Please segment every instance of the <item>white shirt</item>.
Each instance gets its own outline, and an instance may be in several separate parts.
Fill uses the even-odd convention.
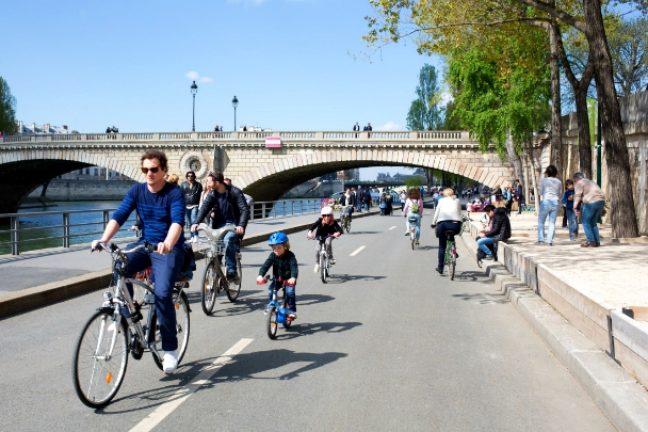
[[[462,217],[461,202],[455,195],[451,197],[444,197],[439,200],[432,222],[432,224],[436,224],[443,221],[462,221]]]

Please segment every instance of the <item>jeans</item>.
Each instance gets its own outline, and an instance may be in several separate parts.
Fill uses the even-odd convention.
[[[439,240],[438,259],[438,264],[437,268],[442,269],[444,266],[445,255],[447,240],[446,235],[446,231],[452,231],[455,235],[459,234],[461,226],[461,222],[455,221],[442,221],[437,223],[436,230],[436,235]]]
[[[285,294],[288,307],[291,311],[296,312],[296,296],[295,291],[296,285],[284,285],[283,289],[285,290]],[[278,283],[276,280],[273,280],[269,286],[268,291],[268,302],[272,301],[272,295],[274,288],[275,284]]]
[[[185,213],[185,219],[186,225],[190,227],[194,224],[197,217],[198,211],[199,210],[198,206],[196,206],[192,208],[186,208]],[[197,230],[196,232],[191,232],[191,237],[193,238],[198,236]]]
[[[553,241],[555,230],[555,225],[558,209],[558,200],[548,200],[546,199],[540,202],[540,208],[538,218],[538,242],[545,242],[551,244]],[[546,240],[544,234],[545,219],[549,218]]]
[[[583,203],[582,208],[582,221],[583,229],[587,241],[594,242],[600,242],[600,237],[597,223],[601,215],[605,202],[603,199],[592,203]]]
[[[421,216],[418,214],[411,213],[406,216],[405,221],[406,219],[406,228],[408,233],[409,233],[410,225],[411,222],[409,221],[410,217],[415,218],[416,218],[416,222],[412,223],[415,224],[415,237],[417,241],[419,240],[420,236]]]
[[[567,219],[568,224],[569,236],[570,240],[576,239],[578,235],[578,222],[576,216],[575,211],[572,209],[565,208]]]
[[[225,250],[226,270],[227,274],[237,274],[236,261],[236,255],[239,250],[239,238],[237,233],[231,231],[224,235],[223,239],[225,246]],[[235,224],[227,224],[216,228],[219,229],[225,227],[230,227],[235,228]]]
[[[159,321],[163,351],[169,351],[176,350],[178,345],[177,339],[176,312],[173,302],[173,288],[177,275],[181,268],[184,261],[184,249],[176,246],[172,251],[164,255],[156,253],[151,253],[141,250],[128,254],[128,267],[127,277],[132,277],[136,273],[151,266],[154,283],[155,305]],[[127,245],[128,249],[142,244],[144,240]]]
[[[493,256],[492,250],[487,246],[492,245],[496,242],[493,238],[487,237],[483,237],[478,240],[477,241],[477,245],[480,250],[487,256]]]

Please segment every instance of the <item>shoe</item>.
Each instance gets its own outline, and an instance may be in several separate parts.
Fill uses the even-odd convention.
[[[407,232],[409,231],[405,232],[404,236],[405,234],[405,236],[409,236],[409,232]]]
[[[314,267],[313,271],[315,272],[313,273],[318,273],[320,271],[320,267],[319,264],[315,264]]]
[[[494,260],[494,256],[492,255],[487,255],[482,259],[485,260]]]
[[[176,371],[178,363],[178,359],[177,350],[171,351],[166,351],[163,356],[163,371],[168,374],[172,374]]]
[[[598,247],[598,246],[597,242],[593,241],[586,241],[579,246],[584,247]]]
[[[228,282],[233,282],[235,283],[238,279],[238,277],[236,273],[230,273],[228,272],[226,277],[227,277]]]
[[[600,246],[600,242],[598,241],[595,242],[595,247],[599,247]]]
[[[291,321],[295,320],[297,317],[297,313],[292,311],[291,311],[288,316],[288,320]]]
[[[480,268],[482,268],[482,261],[481,259],[477,259],[477,264],[478,268],[482,269]]]
[[[329,260],[330,264],[331,265],[335,265],[336,263],[335,259],[332,257],[331,256]]]
[[[443,274],[443,268],[438,268],[438,266],[435,270],[441,275]]]

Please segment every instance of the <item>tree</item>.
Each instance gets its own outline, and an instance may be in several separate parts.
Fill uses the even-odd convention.
[[[417,98],[412,102],[407,117],[407,127],[411,130],[431,130],[438,129],[441,124],[441,109],[437,106],[440,101],[440,94],[436,69],[432,65],[425,64],[421,69],[419,76],[419,84],[416,89]]]
[[[615,210],[611,214],[612,234],[616,237],[637,237],[638,231],[632,188],[626,187],[631,183],[629,157],[614,84],[611,55],[608,46],[600,0],[565,0],[558,2],[554,0],[465,0],[459,8],[454,1],[444,0],[432,2],[421,0],[370,0],[385,20],[381,23],[375,18],[368,18],[370,29],[367,40],[376,41],[380,35],[387,35],[389,40],[396,42],[402,37],[399,32],[402,14],[410,16],[416,27],[410,34],[420,31],[421,37],[417,43],[420,52],[438,52],[444,49],[440,41],[472,40],[485,34],[474,31],[478,27],[494,26],[514,22],[527,22],[535,25],[539,20],[552,21],[583,33],[587,42],[595,77],[605,144],[605,152],[608,171],[610,205]],[[636,0],[635,2],[644,13],[648,7],[646,0]],[[497,33],[504,34],[498,27]]]
[[[614,66],[614,77],[619,95],[624,96],[628,96],[633,93],[645,89],[648,81],[648,34],[646,30],[648,27],[648,20],[644,18],[640,18],[628,21],[623,21],[612,27],[609,40],[610,49]]]
[[[11,94],[9,87],[5,80],[0,75],[0,132],[3,136],[15,134],[17,131],[17,126],[15,118],[15,99]]]

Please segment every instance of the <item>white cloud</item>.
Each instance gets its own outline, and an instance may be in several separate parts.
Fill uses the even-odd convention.
[[[400,131],[404,129],[400,126],[400,125],[393,121],[388,121],[388,122],[376,128],[376,130],[381,131]]]
[[[227,3],[234,4],[240,4],[257,6],[265,3],[269,1],[267,0],[227,0]]]
[[[448,103],[452,101],[453,99],[452,95],[448,92],[445,91],[441,93],[441,99],[439,105],[440,106],[444,107],[448,105]]]
[[[198,83],[205,84],[209,84],[213,83],[213,79],[210,77],[202,76],[196,71],[191,70],[187,72],[185,76],[191,81],[197,81]]]

